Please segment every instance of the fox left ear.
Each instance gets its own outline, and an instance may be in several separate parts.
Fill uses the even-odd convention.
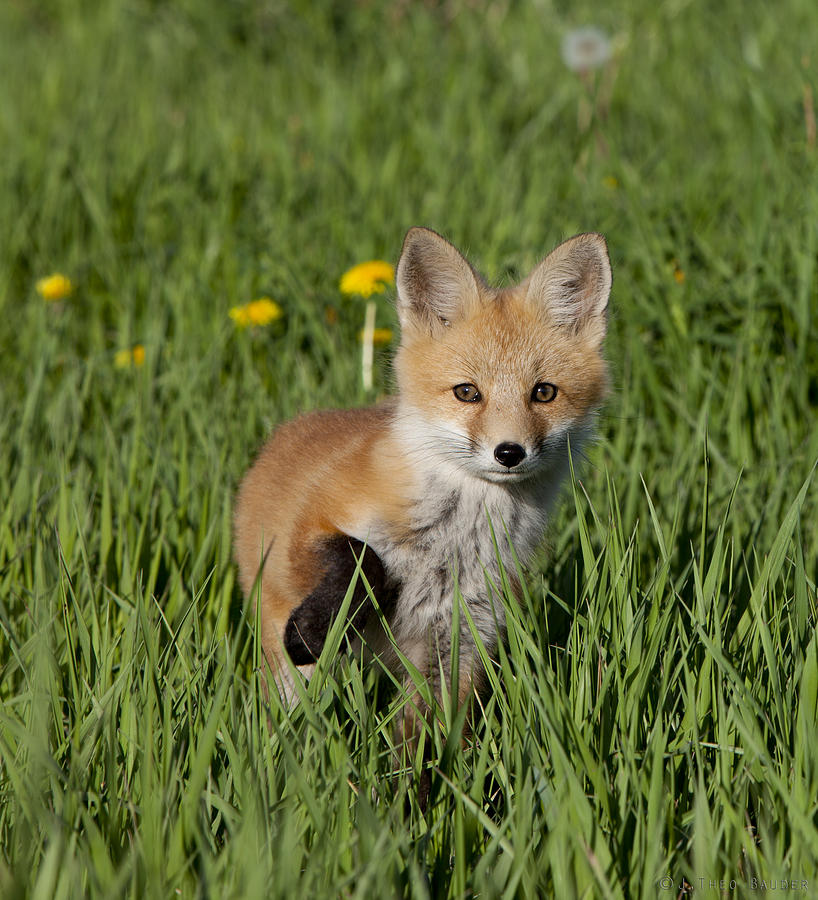
[[[557,324],[585,337],[594,344],[600,345],[605,335],[607,322],[606,312],[612,281],[611,268],[605,238],[597,233],[585,233],[572,238],[559,245],[533,271],[527,280],[527,300],[543,307],[549,317]]]
[[[478,277],[467,261],[452,244],[430,229],[416,227],[409,230],[405,238],[396,272],[397,308],[401,326],[404,330],[412,328],[434,333],[464,316],[473,305],[479,302]]]

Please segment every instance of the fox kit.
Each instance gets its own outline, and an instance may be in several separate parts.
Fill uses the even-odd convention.
[[[594,415],[606,392],[607,370],[601,351],[612,275],[604,237],[584,233],[561,244],[518,286],[491,289],[452,245],[429,229],[411,228],[405,239],[396,274],[401,340],[395,363],[397,396],[371,408],[311,413],[277,428],[240,485],[235,513],[235,550],[244,595],[260,603],[261,638],[266,658],[284,697],[294,696],[286,656],[308,676],[359,564],[386,618],[399,650],[440,690],[439,678],[450,675],[453,603],[459,590],[476,631],[491,654],[504,634],[504,608],[493,588],[501,583],[498,555],[517,590],[513,552],[525,563],[542,538],[550,508],[569,469],[569,447],[576,451],[591,434]],[[387,640],[360,577],[349,610],[353,627],[388,667],[400,668],[392,642]],[[480,688],[481,668],[467,615],[459,615],[459,699]]]

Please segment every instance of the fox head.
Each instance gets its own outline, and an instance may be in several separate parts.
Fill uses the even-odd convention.
[[[413,451],[484,480],[512,484],[542,477],[566,461],[568,441],[575,449],[590,432],[594,413],[606,394],[607,372],[601,349],[607,326],[607,308],[612,278],[606,243],[599,233],[581,234],[560,244],[518,285],[500,290],[489,287],[453,245],[431,230],[413,227],[406,236],[397,269],[397,306],[401,327],[401,342],[395,363],[399,392],[399,414]]]

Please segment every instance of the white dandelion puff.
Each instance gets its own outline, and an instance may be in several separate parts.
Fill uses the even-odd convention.
[[[612,55],[612,44],[608,36],[599,28],[591,26],[574,29],[566,34],[562,43],[562,57],[567,67],[573,71],[581,73],[600,68],[608,62]]]

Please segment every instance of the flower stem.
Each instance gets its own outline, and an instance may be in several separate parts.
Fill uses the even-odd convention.
[[[362,363],[362,374],[363,386],[366,391],[371,390],[373,385],[373,365],[375,320],[376,306],[373,301],[369,301],[366,306],[363,336]]]

